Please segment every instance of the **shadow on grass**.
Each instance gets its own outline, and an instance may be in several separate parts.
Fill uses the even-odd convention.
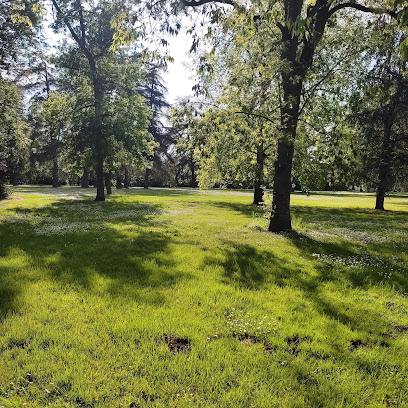
[[[348,208],[341,209],[320,207],[316,208],[295,206],[293,210],[294,219],[305,232],[301,233],[295,232],[283,235],[300,251],[301,256],[290,259],[272,249],[264,249],[254,245],[225,241],[222,258],[209,256],[204,260],[205,265],[222,267],[222,281],[243,288],[260,289],[269,283],[284,287],[298,288],[313,304],[315,309],[320,313],[355,329],[371,312],[364,310],[364,317],[356,310],[351,313],[346,312],[334,304],[321,293],[321,285],[333,283],[342,287],[358,288],[364,290],[377,285],[389,284],[402,293],[408,293],[408,266],[402,259],[395,257],[396,249],[400,247],[402,251],[406,250],[407,242],[400,239],[397,243],[389,235],[389,228],[403,237],[408,233],[408,212],[392,211],[385,213],[371,210]],[[264,210],[248,204],[217,202],[213,205],[250,217],[255,214],[259,216],[264,215]],[[326,237],[323,232],[321,239],[316,239],[308,235],[308,231],[313,232],[322,225],[328,233]],[[342,236],[341,232],[354,231],[369,242],[364,242]],[[378,233],[382,234],[378,242],[368,240]],[[330,239],[330,231],[336,229],[335,239]],[[313,273],[309,272],[312,264]],[[373,315],[372,319],[378,318]]]
[[[159,293],[146,295],[142,289],[164,288],[175,284],[181,279],[189,278],[188,274],[177,269],[169,244],[173,235],[162,219],[158,220],[156,216],[160,214],[160,208],[155,205],[132,203],[123,203],[113,200],[103,203],[95,203],[89,200],[77,201],[59,201],[42,208],[28,209],[16,209],[16,216],[4,220],[0,225],[0,256],[9,263],[0,268],[0,314],[18,310],[18,297],[32,280],[41,280],[45,276],[31,276],[29,271],[37,270],[63,285],[67,285],[93,293],[124,297],[148,303],[162,303],[166,301]]]

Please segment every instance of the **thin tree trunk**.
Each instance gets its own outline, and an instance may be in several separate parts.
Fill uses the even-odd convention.
[[[143,187],[146,189],[150,188],[149,187],[149,178],[151,171],[151,169],[147,168],[146,167],[144,181]]]
[[[265,154],[262,141],[257,147],[257,158],[255,167],[254,182],[254,196],[253,205],[261,205],[264,201],[263,197],[264,193],[263,186],[262,188],[264,182],[263,178],[264,164]]]
[[[55,155],[53,159],[53,163],[52,180],[52,185],[54,188],[59,187],[59,180],[58,171],[59,173],[58,158],[56,154]]]
[[[130,184],[129,181],[129,175],[128,170],[126,164],[124,167],[124,174],[125,172],[124,181],[124,186],[127,190],[128,189]]]
[[[96,201],[105,201],[104,186],[104,181],[103,162],[103,158],[99,158],[96,168],[96,182],[97,194],[95,200]]]
[[[113,194],[112,193],[112,181],[111,183],[112,177],[112,173],[110,170],[106,175],[105,181],[106,189],[106,193],[109,195]]]
[[[380,157],[380,163],[378,173],[378,178],[379,180],[376,191],[376,202],[375,209],[384,211],[384,205],[385,197],[390,185],[390,166],[391,156],[390,151],[391,130],[392,126],[386,125],[384,133],[384,137]]]
[[[191,177],[191,186],[192,188],[196,188],[197,184],[196,179],[195,168],[195,164],[193,159],[190,159],[190,163]]]
[[[84,168],[83,170],[83,174],[81,178],[81,188],[88,188],[89,186],[89,173],[88,169]]]

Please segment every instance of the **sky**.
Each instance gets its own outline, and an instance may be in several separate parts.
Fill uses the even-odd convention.
[[[167,99],[170,104],[172,104],[178,100],[176,99],[192,96],[193,94],[192,88],[195,84],[194,77],[195,71],[188,67],[189,61],[189,50],[191,46],[191,40],[185,34],[181,33],[176,37],[172,37],[169,41],[170,44],[169,49],[169,54],[175,59],[174,63],[168,63],[168,72],[163,75],[163,78],[167,85],[168,90]]]

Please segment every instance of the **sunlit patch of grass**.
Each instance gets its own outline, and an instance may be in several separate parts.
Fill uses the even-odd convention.
[[[152,190],[134,189],[117,191],[103,203],[93,203],[94,190],[74,188],[55,189],[23,186],[16,189],[13,198],[0,208],[0,407],[8,407],[269,407],[277,406],[298,407],[399,407],[408,405],[408,398],[404,390],[407,379],[408,307],[408,197],[403,195],[388,199],[385,213],[373,212],[373,194],[295,194],[292,199],[295,234],[274,235],[267,232],[268,209],[251,206],[251,193],[239,191]]]

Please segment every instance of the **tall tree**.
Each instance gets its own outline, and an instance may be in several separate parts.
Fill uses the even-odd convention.
[[[169,148],[175,142],[174,135],[174,131],[170,126],[165,126],[163,122],[164,116],[164,110],[170,106],[165,99],[167,90],[161,74],[167,67],[161,63],[147,62],[146,83],[138,90],[146,99],[152,111],[152,117],[148,129],[149,132],[153,137],[157,144],[157,146],[152,155],[147,158],[150,163],[145,171],[144,188],[149,188],[149,178],[151,170],[151,166],[159,166],[164,160],[169,159]]]
[[[384,210],[384,200],[387,193],[393,188],[399,177],[404,172],[408,158],[408,125],[407,121],[408,109],[408,80],[405,73],[408,66],[407,62],[403,62],[400,55],[395,52],[397,45],[401,43],[404,38],[401,32],[396,31],[390,26],[385,27],[381,25],[377,31],[379,42],[374,54],[370,54],[372,67],[362,80],[361,90],[353,96],[353,105],[355,113],[354,119],[359,125],[365,141],[363,157],[364,161],[364,174],[368,183],[375,186],[376,192],[376,210]]]
[[[292,184],[292,170],[294,147],[301,108],[302,96],[306,77],[313,64],[316,49],[322,39],[329,21],[333,21],[336,14],[341,10],[352,9],[367,13],[388,14],[396,18],[396,12],[387,8],[389,2],[385,0],[380,2],[360,1],[345,2],[330,0],[286,0],[273,2],[272,5],[267,4],[249,3],[245,5],[231,0],[224,0],[219,3],[231,5],[237,10],[259,24],[269,24],[273,21],[279,29],[281,42],[280,53],[280,59],[282,64],[280,70],[280,84],[282,91],[282,98],[280,108],[280,130],[277,145],[277,153],[274,168],[272,212],[269,226],[269,230],[273,232],[279,232],[291,230],[290,195]],[[197,0],[189,1],[185,0],[186,6],[196,7],[209,3],[215,3],[215,0]],[[213,21],[219,21],[223,14],[216,9],[211,11]]]
[[[29,139],[28,136],[29,129],[23,116],[23,108],[22,95],[20,89],[13,83],[4,79],[0,78],[0,178],[0,199],[5,198],[8,193],[5,185],[8,180],[14,177],[23,170],[28,158]]]
[[[140,78],[134,65],[118,70],[117,54],[112,50],[115,32],[112,27],[114,19],[127,8],[125,2],[103,0],[96,3],[85,0],[51,0],[56,11],[55,30],[67,29],[75,43],[64,56],[68,57],[65,62],[67,68],[80,74],[81,78],[77,82],[82,88],[82,95],[77,101],[76,110],[81,113],[80,118],[76,123],[81,126],[81,130],[78,134],[82,136],[83,147],[92,147],[92,158],[95,164],[97,193],[95,201],[105,201],[104,184],[104,167],[106,159],[117,141],[114,137],[120,135],[119,131],[124,130],[123,126],[127,127],[123,136],[129,142],[136,134],[141,135],[139,125],[136,132],[132,132],[129,128],[136,124],[135,120],[140,119],[143,126],[148,112],[142,107],[142,100],[135,92],[135,80]],[[116,131],[112,134],[112,126],[116,119]],[[121,87],[121,96],[117,92],[123,80],[125,85]]]

